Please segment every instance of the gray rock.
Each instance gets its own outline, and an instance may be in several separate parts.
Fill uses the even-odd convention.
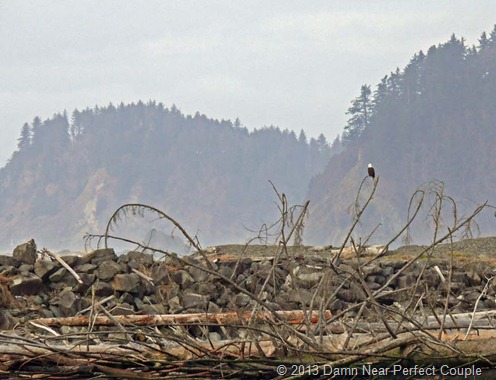
[[[359,298],[355,291],[347,290],[340,290],[337,294],[337,298],[343,301],[348,302],[354,302],[359,301]]]
[[[297,276],[298,282],[300,286],[306,289],[309,289],[313,287],[318,284],[322,276],[322,272],[314,272],[312,273],[301,273]]]
[[[481,284],[482,280],[480,276],[476,271],[473,270],[469,272],[468,275],[470,281],[470,285],[475,286],[477,286]]]
[[[168,302],[169,309],[172,314],[174,314],[178,313],[183,310],[180,300],[178,296],[173,296]]]
[[[67,272],[68,271],[64,268],[61,268],[59,269],[49,276],[49,280],[52,282],[57,282],[61,281],[64,276]]]
[[[123,304],[118,305],[114,308],[111,310],[111,314],[114,315],[132,315],[136,314],[132,305],[125,303],[121,303]]]
[[[143,305],[141,309],[140,309],[143,314],[147,315],[151,315],[166,314],[167,312],[164,305],[160,304],[156,304],[152,305],[148,304],[144,304],[146,305]]]
[[[240,307],[244,307],[248,305],[252,299],[252,298],[248,296],[249,295],[242,293],[238,293],[234,298],[234,302],[236,306]]]
[[[313,296],[313,292],[310,291],[306,289],[300,288],[302,289],[294,290],[286,294],[286,297],[289,302],[292,302],[305,305],[307,306],[310,305]]]
[[[475,303],[479,297],[480,296],[480,292],[478,291],[469,291],[463,296],[463,300],[473,305],[475,305]]]
[[[135,293],[139,292],[140,278],[135,272],[130,274],[116,274],[112,281],[112,286],[114,290],[119,291],[126,292]]]
[[[42,287],[43,281],[37,276],[34,275],[30,277],[19,277],[12,280],[9,285],[9,289],[13,295],[34,295],[39,293],[43,290]]]
[[[368,265],[363,267],[362,270],[364,277],[366,277],[372,275],[379,275],[382,273],[383,269],[379,264],[370,264]]]
[[[191,309],[195,308],[200,309],[206,309],[207,306],[209,301],[209,297],[202,295],[194,293],[184,293],[182,299],[182,306],[186,309]]]
[[[4,255],[0,255],[0,267],[5,266],[12,266],[17,267],[19,266],[19,262],[18,260],[11,256]]]
[[[111,280],[113,277],[121,271],[121,266],[117,263],[114,261],[107,260],[100,263],[94,273],[99,280],[106,281]]]
[[[119,299],[119,303],[125,303],[132,304],[134,301],[135,297],[132,295],[126,292],[124,292]]]
[[[229,267],[224,265],[219,268],[218,273],[227,278],[231,278],[234,272],[232,268]]]
[[[398,277],[397,280],[397,288],[401,289],[404,288],[412,286],[416,281],[417,277],[411,273],[409,273],[405,275],[400,275],[399,279]]]
[[[395,268],[393,266],[389,266],[389,265],[383,268],[381,273],[380,274],[385,277],[389,277],[391,275],[395,272]]]
[[[138,298],[134,298],[133,301],[134,304],[138,310],[142,310],[141,309],[145,304],[142,300]]]
[[[65,288],[59,295],[58,306],[61,312],[65,316],[71,316],[75,315],[78,310],[78,298],[71,289]]]
[[[41,311],[41,313],[42,317],[47,318],[51,318],[55,317],[52,311],[51,311],[47,309],[43,308]]]
[[[17,268],[13,266],[4,266],[3,268],[2,266],[0,273],[5,276],[9,277],[12,276],[19,274],[17,273],[19,272]]]
[[[97,265],[87,263],[78,266],[74,268],[77,273],[90,273],[94,271],[97,267]]]
[[[100,297],[107,297],[113,294],[114,294],[114,289],[111,285],[101,281],[97,281],[93,286],[95,290],[95,296]]]
[[[29,264],[33,265],[37,258],[37,254],[36,249],[37,249],[35,241],[32,238],[29,242],[19,245],[14,249],[13,254],[13,258],[23,263]]]
[[[150,267],[154,262],[153,256],[150,254],[137,251],[131,251],[124,255],[119,258],[119,262],[128,262],[128,266],[131,261],[135,262],[131,265],[136,265],[138,266],[134,269],[139,269],[139,266]],[[135,267],[130,265],[133,269]]]
[[[115,261],[117,260],[117,256],[112,248],[109,248],[105,249],[98,249],[82,257],[81,256],[81,261],[83,264],[87,263],[91,263],[97,265],[102,262],[104,261],[111,260]]]
[[[174,281],[183,289],[187,289],[188,288],[194,283],[194,279],[193,278],[187,271],[183,270],[178,270],[178,271],[171,273],[171,276]]]
[[[74,255],[65,255],[60,258],[66,263],[72,268],[73,268],[79,265],[82,261],[80,256]]]
[[[19,266],[18,269],[21,274],[22,275],[27,276],[34,271],[34,265],[30,264],[23,264]]]
[[[218,342],[222,340],[222,336],[219,333],[215,332],[209,332],[209,341],[214,342]]]
[[[161,264],[153,266],[151,270],[151,276],[153,280],[156,285],[165,285],[169,284],[169,276],[168,271],[166,265],[165,265],[161,263]]]
[[[73,291],[76,293],[83,293],[95,282],[96,278],[95,274],[79,273],[79,275],[83,283],[82,284],[78,283],[73,287]]]
[[[60,266],[51,261],[42,259],[37,259],[34,265],[34,272],[36,275],[44,280],[45,279],[50,275],[54,273],[59,267]]]
[[[218,292],[218,285],[217,283],[207,282],[202,282],[200,283],[195,283],[190,289],[194,292],[204,295],[209,296],[209,298],[212,298],[216,296]]]
[[[13,317],[9,311],[7,310],[0,310],[0,330],[10,330],[16,325],[17,321],[17,319]]]
[[[210,313],[220,313],[222,311],[221,307],[220,307],[216,304],[212,302],[210,302],[208,303],[207,312]]]
[[[50,305],[49,308],[50,312],[52,313],[54,317],[59,318],[63,317],[63,315],[59,308],[58,307],[54,305]]]
[[[209,274],[200,269],[195,267],[191,267],[190,269],[189,267],[189,272],[193,278],[195,282],[199,282],[204,281],[207,279],[208,275]]]
[[[32,302],[37,305],[42,305],[44,304],[44,300],[41,296],[37,295],[33,297],[32,298]]]
[[[346,308],[346,303],[338,299],[335,299],[331,304],[329,308],[332,313],[336,313]]]

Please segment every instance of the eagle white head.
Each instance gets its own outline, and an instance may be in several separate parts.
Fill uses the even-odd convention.
[[[375,177],[375,169],[373,167],[371,163],[369,163],[368,166],[368,174],[373,180]]]

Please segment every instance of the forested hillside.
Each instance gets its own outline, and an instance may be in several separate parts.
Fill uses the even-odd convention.
[[[103,232],[107,221],[118,206],[127,202],[138,202],[152,205],[166,212],[199,237],[204,244],[238,241],[252,235],[246,228],[257,229],[277,216],[274,195],[269,179],[294,202],[302,202],[307,192],[310,179],[323,169],[330,156],[330,148],[324,136],[308,141],[302,129],[298,137],[294,133],[274,127],[266,127],[250,132],[238,122],[212,120],[198,113],[193,116],[183,115],[174,105],[169,109],[159,103],[140,103],[74,111],[69,118],[64,112],[44,121],[36,117],[32,123],[23,125],[17,150],[0,173],[0,246],[4,247],[34,237],[38,243],[60,248],[82,248],[82,238],[86,232]],[[144,238],[152,227],[145,226],[138,232]],[[169,234],[170,228],[162,233]]]
[[[362,86],[359,96],[353,100],[348,112],[350,117],[343,135],[345,150],[331,159],[324,172],[312,182],[309,197],[313,201],[312,216],[307,227],[307,240],[338,243],[351,223],[349,207],[353,203],[361,181],[367,174],[367,164],[372,161],[380,178],[377,191],[360,227],[364,237],[379,225],[373,240],[385,240],[406,221],[409,200],[414,191],[425,182],[435,180],[445,183],[445,193],[453,196],[460,204],[459,213],[467,212],[481,202],[496,203],[496,28],[489,34],[483,33],[477,46],[468,47],[464,40],[453,36],[446,42],[430,48],[426,53],[418,52],[404,69],[399,69],[384,77],[374,90],[368,85]],[[484,215],[479,222],[482,232],[494,234],[496,223],[492,212]],[[366,181],[364,193],[370,192],[372,181]]]

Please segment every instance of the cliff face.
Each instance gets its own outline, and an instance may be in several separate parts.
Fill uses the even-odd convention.
[[[427,54],[420,52],[413,57],[409,65],[383,78],[370,98],[362,87],[362,95],[354,100],[350,109],[352,116],[345,132],[346,149],[340,154],[332,157],[323,173],[312,181],[308,196],[312,202],[312,217],[308,223],[306,237],[310,242],[339,244],[351,223],[350,206],[354,204],[362,180],[367,174],[367,163],[373,163],[380,181],[373,200],[365,213],[355,236],[365,237],[378,225],[372,240],[383,241],[392,236],[407,220],[410,198],[417,189],[422,189],[427,195],[421,220],[416,236],[419,241],[425,241],[432,226],[425,222],[432,221],[432,207],[436,191],[457,201],[456,218],[469,214],[477,205],[486,201],[495,204],[496,173],[494,169],[496,162],[496,135],[494,131],[496,119],[496,31],[477,48],[467,48],[463,41],[453,37],[446,43],[430,48]],[[482,233],[494,231],[493,212],[485,212],[479,220]],[[455,216],[451,201],[447,200],[444,206],[444,225],[449,225]],[[364,196],[370,193],[372,181],[366,181],[361,192]]]
[[[18,242],[35,238],[41,246],[81,249],[85,233],[102,233],[113,212],[123,204],[132,202],[149,204],[167,213],[184,226],[193,235],[197,234],[203,244],[238,241],[254,235],[246,229],[258,230],[263,223],[270,223],[278,216],[270,180],[295,203],[303,201],[311,177],[322,170],[331,153],[325,138],[307,140],[302,131],[298,139],[294,133],[271,126],[250,132],[238,122],[212,120],[203,115],[185,116],[175,106],[168,110],[158,103],[140,103],[75,111],[70,119],[64,114],[42,122],[38,118],[23,127],[18,149],[5,167],[0,170],[0,248],[10,248]],[[139,216],[129,215],[118,232],[141,241],[154,229],[169,236],[173,228],[162,221],[138,220]]]

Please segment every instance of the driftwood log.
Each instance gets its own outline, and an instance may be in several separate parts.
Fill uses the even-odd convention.
[[[202,323],[227,325],[234,324],[242,324],[251,319],[258,322],[263,321],[274,320],[270,313],[266,312],[259,312],[254,314],[248,311],[239,313],[235,312],[215,313],[168,314],[162,315],[119,315],[112,318],[105,316],[98,316],[94,318],[83,316],[60,318],[42,318],[33,320],[34,323],[46,326],[86,326],[90,323],[95,326],[110,326],[115,325],[115,321],[122,325],[147,326],[160,326],[190,324],[202,324]],[[294,310],[290,311],[276,311],[277,316],[291,324],[317,323],[322,317],[321,313],[314,311],[309,313],[299,310]],[[330,311],[326,311],[323,316],[324,320],[330,319],[331,315]]]

